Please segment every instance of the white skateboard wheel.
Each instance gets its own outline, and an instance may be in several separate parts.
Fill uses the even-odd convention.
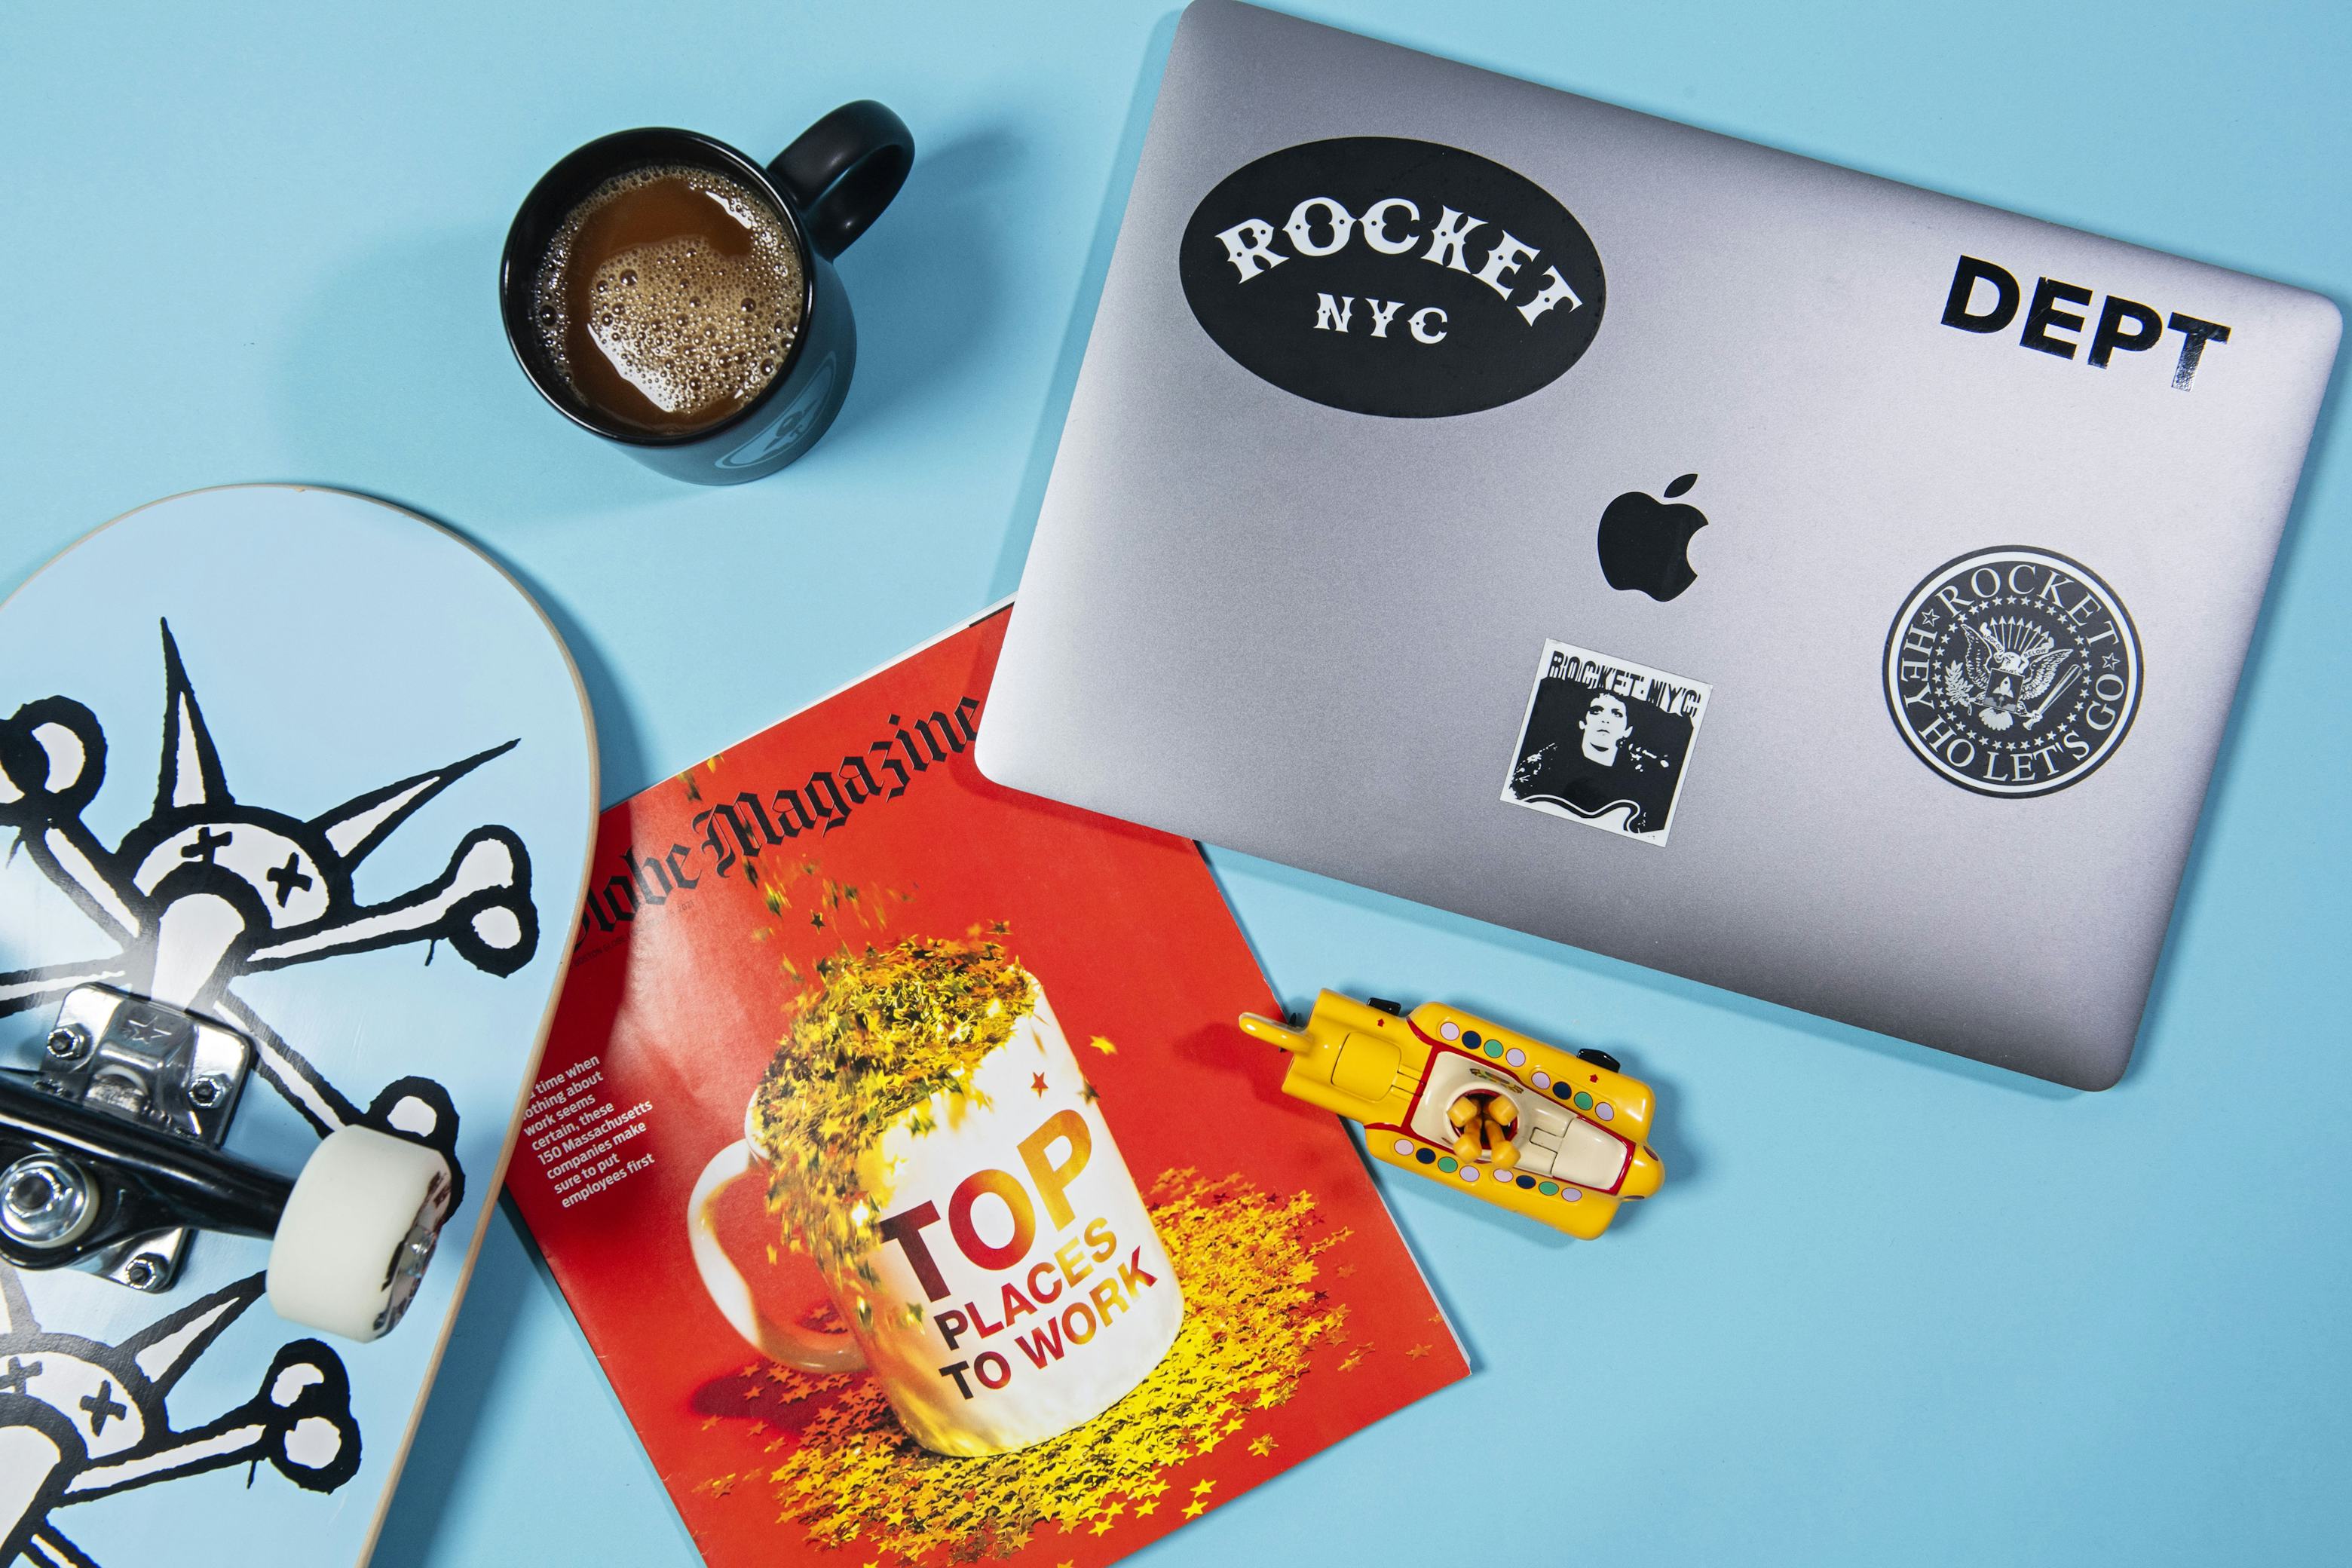
[[[323,1139],[298,1177],[276,1232],[268,1266],[268,1292],[272,1309],[288,1321],[362,1342],[387,1333],[404,1310],[429,1260],[450,1186],[444,1159],[430,1148],[365,1127],[344,1127]]]

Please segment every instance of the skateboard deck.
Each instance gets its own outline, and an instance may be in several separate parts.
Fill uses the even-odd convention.
[[[387,504],[329,489],[255,485],[188,493],[131,512],[71,546],[0,604],[0,1069],[56,1070],[59,1006],[91,986],[161,1000],[251,1042],[250,1071],[186,1090],[229,1158],[291,1178],[345,1126],[367,1127],[436,1152],[446,1165],[446,1216],[404,1316],[371,1343],[338,1338],[282,1320],[271,1307],[271,1240],[207,1230],[82,1268],[0,1267],[0,1563],[336,1568],[367,1558],[475,1259],[569,956],[596,817],[595,752],[584,695],[558,636],[516,583],[454,533]]]

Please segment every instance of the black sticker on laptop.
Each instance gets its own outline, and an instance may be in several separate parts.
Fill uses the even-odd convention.
[[[1370,415],[1421,418],[1472,413],[1507,404],[1546,386],[1575,363],[1592,342],[1602,317],[1606,287],[1599,254],[1576,216],[1541,187],[1500,163],[1456,148],[1395,137],[1349,137],[1295,145],[1257,159],[1223,180],[1195,208],[1180,244],[1179,278],[1192,312],[1211,339],[1240,365],[1281,389],[1328,406]]]
[[[1660,846],[1665,843],[1678,796],[1712,690],[1708,684],[1569,644],[1546,641],[1502,800]]]
[[[2132,620],[2111,588],[2082,564],[2047,550],[2013,546],[1978,551],[1940,566],[1916,586],[1894,620],[1883,657],[1887,706],[1903,738],[1922,762],[1954,784],[1981,794],[2014,797],[2040,796],[2078,783],[2114,754],[2134,721],[2142,688],[2142,652]]]

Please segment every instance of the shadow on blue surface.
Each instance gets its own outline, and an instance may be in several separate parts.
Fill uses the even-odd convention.
[[[953,405],[971,394],[968,369],[978,362],[988,325],[1001,311],[1005,270],[1012,261],[992,248],[1004,231],[992,210],[1011,198],[1024,151],[1011,132],[992,128],[931,148],[921,145],[905,189],[886,215],[836,262],[856,313],[859,352],[849,399],[823,447],[830,460],[853,462],[869,441],[888,443],[895,458],[923,441],[926,421],[950,418]]]
[[[2161,1021],[2175,993],[2176,958],[2186,922],[2201,903],[2196,895],[2207,871],[2214,833],[2233,794],[2240,788],[2242,735],[2248,723],[2248,694],[2263,688],[2263,677],[2276,660],[2277,622],[2284,595],[2279,589],[2308,551],[2305,543],[2312,497],[2324,486],[2329,454],[2329,437],[2342,396],[2344,350],[2340,344],[2336,367],[2324,395],[2299,479],[2296,497],[2284,524],[2228,721],[2218,743],[2217,755],[2155,971],[2137,1046],[2125,1080],[2147,1071]]]
[[[1048,482],[1156,99],[1181,14],[1171,11],[1158,21],[1150,35],[1112,165],[1110,175],[1032,446],[1013,502],[1012,520],[991,585],[991,600],[1013,594],[1018,586]]]
[[[479,1259],[454,1325],[432,1394],[425,1408],[372,1562],[375,1568],[407,1568],[431,1561],[445,1521],[452,1520],[447,1501],[464,1476],[471,1443],[498,1380],[497,1373],[530,1292],[538,1289],[531,1260],[514,1235],[517,1221],[504,1195],[487,1214]]]

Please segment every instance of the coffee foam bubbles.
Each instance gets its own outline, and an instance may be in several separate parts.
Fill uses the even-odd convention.
[[[619,175],[599,186],[572,212],[550,246],[538,279],[538,324],[542,344],[556,370],[585,395],[574,360],[584,348],[595,353],[665,415],[717,419],[745,405],[771,382],[798,336],[804,283],[798,249],[779,218],[730,181],[692,166],[657,166]],[[730,255],[692,234],[631,246],[604,258],[585,280],[574,277],[582,228],[617,197],[665,180],[677,180],[721,206],[750,237],[749,252]],[[574,309],[589,342],[571,332]]]
[[[695,238],[631,247],[599,268],[591,284],[595,311],[588,326],[593,340],[622,375],[665,412],[687,416],[717,404],[746,402],[768,383],[792,340],[797,300],[787,312],[772,267],[758,257],[719,256]]]

